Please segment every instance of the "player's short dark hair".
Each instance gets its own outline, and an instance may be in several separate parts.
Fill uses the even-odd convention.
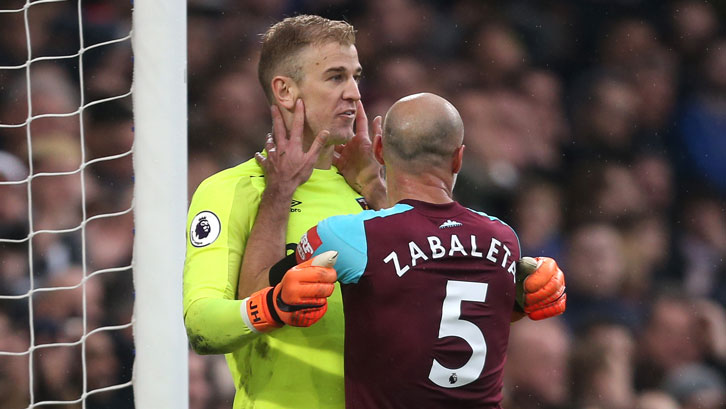
[[[283,75],[291,77],[296,81],[302,80],[302,67],[296,58],[301,50],[310,45],[319,45],[331,42],[337,42],[343,45],[355,45],[355,31],[352,25],[344,21],[331,20],[315,15],[298,15],[298,16],[286,18],[270,27],[262,36],[262,46],[258,69],[258,78],[269,101],[272,102],[274,98],[271,87],[271,80],[277,75]]]
[[[450,122],[443,119],[437,121],[424,132],[418,132],[414,137],[398,135],[400,129],[393,125],[393,121],[387,121],[385,124],[384,134],[388,136],[384,140],[385,146],[397,156],[406,162],[412,162],[419,161],[426,163],[437,162],[450,159],[454,152],[461,144],[450,136],[455,132]]]

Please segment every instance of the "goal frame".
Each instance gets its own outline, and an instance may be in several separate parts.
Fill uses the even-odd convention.
[[[135,130],[133,159],[135,180],[134,193],[135,234],[133,252],[133,274],[135,293],[133,325],[136,354],[133,373],[133,383],[136,408],[188,408],[188,344],[183,322],[182,291],[182,275],[185,251],[187,196],[187,161],[186,0],[136,0],[134,4],[132,23],[132,46],[134,54],[133,85],[134,123]]]

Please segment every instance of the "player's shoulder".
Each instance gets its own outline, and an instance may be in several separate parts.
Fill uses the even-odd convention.
[[[341,215],[333,216],[328,218],[323,221],[331,225],[336,225],[357,223],[361,223],[376,218],[383,218],[406,212],[414,208],[408,204],[399,203],[391,207],[377,210],[364,210],[361,212],[353,214]]]
[[[493,216],[481,211],[466,207],[465,207],[468,211],[481,218],[503,228],[504,229],[511,232],[514,236],[518,236],[517,235],[514,229],[507,223],[501,219],[495,216]]]
[[[200,195],[212,195],[220,193],[230,193],[234,192],[236,187],[248,185],[252,188],[252,180],[255,178],[264,178],[264,173],[261,167],[257,164],[256,160],[253,158],[236,166],[222,170],[204,179],[197,188],[195,192],[195,196]]]

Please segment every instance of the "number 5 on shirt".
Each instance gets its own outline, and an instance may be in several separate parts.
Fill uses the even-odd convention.
[[[462,301],[485,302],[488,288],[487,283],[448,280],[445,297],[442,308],[442,316],[439,331],[439,339],[446,337],[453,336],[460,338],[468,343],[473,352],[468,361],[461,368],[446,368],[434,359],[428,378],[437,385],[446,388],[454,388],[466,385],[476,380],[481,375],[486,360],[487,346],[485,338],[478,326],[469,321],[460,319]]]

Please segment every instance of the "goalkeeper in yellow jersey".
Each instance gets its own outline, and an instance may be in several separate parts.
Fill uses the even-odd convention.
[[[337,290],[327,301],[327,313],[314,327],[303,329],[289,325],[276,329],[282,322],[290,323],[301,317],[290,315],[257,327],[255,320],[267,313],[280,314],[279,304],[267,304],[274,294],[260,294],[269,284],[265,269],[283,257],[288,242],[293,250],[301,236],[311,227],[327,216],[359,212],[368,206],[362,195],[351,187],[333,165],[334,145],[346,143],[354,136],[354,120],[358,131],[368,137],[367,120],[361,104],[358,83],[362,69],[358,61],[353,27],[345,22],[303,15],[278,22],[264,34],[259,65],[259,78],[272,107],[273,131],[266,144],[266,152],[233,168],[217,173],[201,183],[194,195],[189,209],[187,251],[184,274],[184,311],[187,331],[192,347],[200,354],[225,354],[237,389],[234,408],[341,408],[344,403],[343,364],[343,315],[340,294]],[[378,174],[358,173],[357,182],[369,199],[385,201],[385,192]],[[250,303],[261,310],[249,311],[246,297],[261,303]],[[279,294],[281,302],[296,303],[283,292]]]
[[[344,406],[343,355],[344,324],[340,290],[332,290],[335,273],[329,267],[304,264],[290,270],[281,284],[270,288],[267,268],[294,250],[300,237],[310,228],[326,217],[360,212],[369,206],[379,208],[385,200],[385,189],[377,165],[371,156],[368,123],[360,98],[358,83],[362,70],[357,57],[354,29],[347,23],[314,16],[302,15],[286,19],[274,25],[264,34],[258,72],[260,81],[272,107],[273,129],[265,144],[265,152],[237,166],[215,174],[200,184],[192,199],[187,220],[187,252],[184,271],[184,317],[190,344],[200,354],[225,354],[237,389],[233,408],[340,408]],[[380,133],[380,117],[373,121],[374,132]],[[336,153],[335,147],[343,144],[345,149]]]

